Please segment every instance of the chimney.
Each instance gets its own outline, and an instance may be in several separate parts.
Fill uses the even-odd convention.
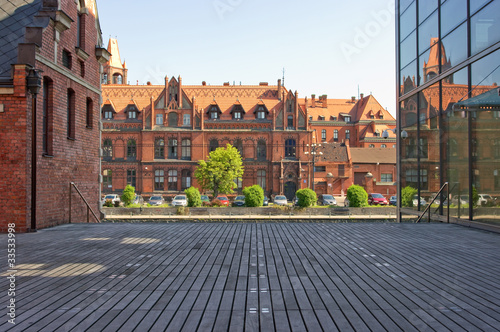
[[[202,86],[206,86],[206,81],[202,81]]]
[[[150,86],[151,84],[150,80],[149,82],[148,80],[147,85]]]
[[[360,99],[363,99],[364,98],[364,94],[362,92],[360,95]]]
[[[323,108],[327,108],[327,95],[325,95],[327,94],[323,95],[323,99],[322,102],[323,102],[322,106]]]
[[[180,109],[182,109],[182,79],[180,75],[179,74],[178,81],[178,99],[177,103],[178,103]]]
[[[230,83],[228,82],[224,82],[223,86],[230,86]]]
[[[261,82],[260,81],[259,86],[268,86],[268,82]]]
[[[355,96],[352,96],[351,98],[351,102],[354,103],[355,103],[356,99]]]
[[[316,107],[316,101],[315,96],[316,98],[315,94],[312,94],[311,97],[311,106],[312,108]]]

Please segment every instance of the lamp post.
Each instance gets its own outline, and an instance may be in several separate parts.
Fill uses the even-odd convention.
[[[306,145],[307,148],[310,148],[310,151],[305,151],[304,154],[308,155],[308,154],[312,155],[312,163],[313,167],[312,172],[312,190],[315,191],[315,181],[314,176],[315,168],[315,164],[316,154],[319,157],[323,155],[323,152],[317,150],[322,146],[321,143],[315,144],[317,143],[312,143],[311,145],[307,144]]]
[[[40,70],[32,68],[29,73],[26,79],[27,83],[27,88],[30,92],[32,96],[32,145],[31,164],[32,162],[31,173],[32,180],[31,185],[31,225],[30,232],[36,232],[36,196],[37,174],[37,119],[36,112],[37,96],[41,88],[41,81]]]

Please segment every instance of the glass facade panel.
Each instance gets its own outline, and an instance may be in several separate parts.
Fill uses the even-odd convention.
[[[459,27],[447,36],[442,39],[442,50],[441,63],[443,72],[449,69],[453,66],[458,64],[463,61],[467,59],[467,24],[465,23]]]
[[[416,29],[416,2],[413,2],[409,8],[403,13],[401,17],[400,30],[400,39],[401,41],[405,39],[410,33]],[[405,6],[402,3],[401,6]],[[403,2],[405,1],[401,1],[401,3]]]
[[[421,24],[418,29],[419,31],[418,43],[419,49],[419,53],[421,54],[437,42],[439,37],[438,32],[438,15],[437,11],[434,13]]]
[[[403,95],[410,92],[416,88],[416,82],[415,82],[417,75],[417,61],[415,60],[410,64],[403,69],[401,70],[400,75],[401,84],[400,95]]]
[[[470,11],[471,15],[472,15],[483,6],[488,2],[490,1],[488,0],[470,0]]]
[[[441,9],[441,36],[445,36],[458,25],[464,21],[467,17],[467,0],[448,0],[442,4]]]
[[[414,96],[407,99],[401,103],[400,108],[400,113],[401,123],[402,127],[409,127],[416,126],[417,120],[417,98],[418,97]]]
[[[500,1],[494,1],[476,14],[471,19],[471,54],[473,55],[479,52],[497,42],[500,41]]]
[[[409,35],[403,42],[402,40],[400,51],[400,61],[401,69],[405,67],[416,58],[417,54],[416,43],[416,31],[415,31]]]
[[[423,22],[431,13],[437,9],[438,4],[438,0],[418,0],[418,5],[419,23]]]

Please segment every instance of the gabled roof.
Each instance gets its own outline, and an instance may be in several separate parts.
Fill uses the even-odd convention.
[[[351,147],[350,149],[351,159],[353,164],[360,163],[374,164],[378,163],[385,164],[396,164],[396,149],[392,148],[359,148]]]
[[[42,7],[42,0],[17,0],[15,1],[2,1],[0,8],[0,78],[11,78],[11,65],[17,63],[18,49],[18,44],[24,42],[26,27],[31,26],[37,26],[44,27],[48,25],[49,21],[49,17],[39,18],[35,20],[35,16]]]

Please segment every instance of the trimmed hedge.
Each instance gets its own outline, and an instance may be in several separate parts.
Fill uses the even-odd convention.
[[[301,189],[296,192],[296,195],[298,199],[298,206],[303,207],[309,207],[315,205],[317,201],[317,196],[315,192],[310,189],[306,188],[307,189]]]
[[[368,205],[368,195],[364,188],[358,185],[352,185],[348,188],[347,193],[347,198],[349,202],[349,207],[367,207]]]
[[[186,195],[188,202],[188,207],[200,207],[202,206],[201,195],[199,191],[196,187],[190,187],[184,191]]]
[[[245,206],[250,207],[259,207],[263,206],[264,196],[264,192],[262,188],[258,185],[252,185],[254,186],[246,187],[244,188],[243,193],[245,196]]]

